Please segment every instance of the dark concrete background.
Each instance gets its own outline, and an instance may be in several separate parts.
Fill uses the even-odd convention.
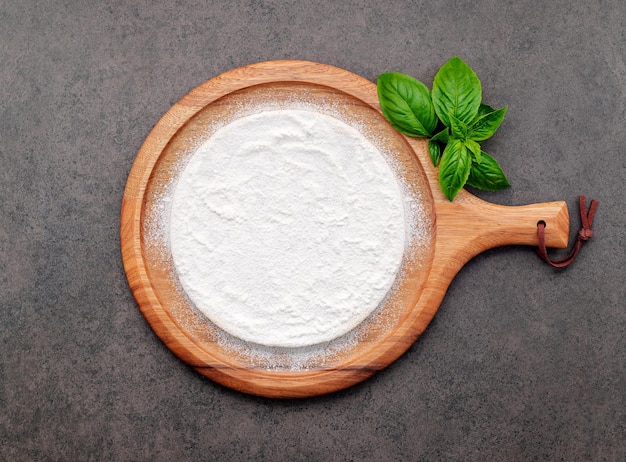
[[[0,1],[0,460],[152,460],[384,461],[425,460],[592,460],[623,461],[626,448],[625,180],[626,176],[626,3],[621,0],[593,1],[277,1]],[[493,202],[510,205],[566,199],[576,226],[576,198],[580,193],[600,200],[593,237],[572,267],[558,273],[541,262],[530,247],[507,247],[486,252],[469,263],[456,277],[431,327],[399,361],[367,382],[327,397],[294,401],[262,399],[227,390],[199,376],[169,352],[142,318],[126,282],[120,256],[118,226],[122,194],[133,158],[152,127],[174,102],[202,82],[233,67],[270,59],[305,59],[336,65],[373,80],[384,71],[406,72],[430,84],[438,67],[456,53],[469,63],[483,80],[485,102],[510,109],[497,135],[483,146],[500,161],[513,186],[507,191],[478,195]]]

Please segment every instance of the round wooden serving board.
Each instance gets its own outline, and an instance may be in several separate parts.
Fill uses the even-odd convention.
[[[464,190],[450,203],[439,190],[436,170],[429,158],[426,139],[407,138],[395,131],[380,113],[375,84],[350,72],[331,66],[301,61],[272,61],[238,68],[213,78],[192,91],[173,106],[154,127],[139,152],[131,170],[124,195],[121,214],[121,244],[124,264],[129,283],[141,311],[159,338],[180,358],[206,377],[233,389],[260,396],[289,398],[315,396],[340,390],[364,380],[393,362],[411,346],[433,318],[454,276],[467,261],[489,248],[512,244],[537,245],[537,221],[545,221],[547,246],[563,248],[567,246],[569,219],[565,202],[558,202],[512,207],[489,204]],[[304,107],[343,119],[357,127],[396,165],[398,180],[407,185],[406,200],[414,205],[419,237],[407,250],[396,282],[385,300],[370,317],[353,331],[326,344],[294,349],[285,349],[249,344],[226,333],[195,309],[178,282],[167,242],[168,196],[184,163],[214,131],[240,117],[266,109]]]

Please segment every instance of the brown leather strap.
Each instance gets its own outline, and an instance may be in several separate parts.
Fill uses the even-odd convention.
[[[591,228],[596,209],[598,205],[598,201],[592,200],[588,213],[584,196],[579,196],[579,201],[581,221],[581,228],[578,233],[577,238],[573,247],[565,257],[558,259],[551,259],[548,255],[545,243],[545,222],[541,221],[537,224],[537,230],[539,245],[538,254],[548,264],[556,268],[563,268],[572,263],[582,247],[583,243],[594,236]]]

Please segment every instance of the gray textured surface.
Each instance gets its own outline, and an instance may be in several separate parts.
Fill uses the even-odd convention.
[[[260,460],[283,461],[306,460],[623,460],[626,452],[625,226],[626,132],[626,4],[622,1],[348,1],[344,2],[210,1],[118,2],[1,0],[0,15],[0,460]],[[491,201],[509,205],[566,199],[576,225],[576,196],[581,193],[600,200],[593,239],[570,269],[557,273],[543,264],[529,247],[508,247],[486,252],[469,263],[456,277],[431,327],[399,361],[367,382],[331,396],[298,401],[265,400],[236,393],[205,380],[175,358],[154,335],[136,306],[124,276],[119,249],[118,220],[124,185],[133,159],[152,126],[173,103],[201,82],[233,67],[270,59],[306,59],[336,65],[373,80],[384,70],[409,73],[429,84],[438,67],[456,53],[474,68],[483,82],[485,101],[495,106],[509,105],[506,122],[485,148],[499,160],[514,187],[504,192],[479,195]]]

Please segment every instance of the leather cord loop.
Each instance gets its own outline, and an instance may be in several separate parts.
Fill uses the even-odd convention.
[[[593,232],[591,228],[598,204],[598,200],[592,200],[590,206],[589,211],[587,211],[585,197],[581,195],[579,198],[579,203],[581,222],[581,228],[578,233],[577,238],[571,250],[565,257],[557,259],[551,259],[548,255],[547,249],[545,243],[545,233],[546,223],[540,220],[537,225],[537,232],[539,245],[538,254],[545,262],[555,268],[562,268],[566,267],[572,263],[578,254],[584,242],[593,237]]]

